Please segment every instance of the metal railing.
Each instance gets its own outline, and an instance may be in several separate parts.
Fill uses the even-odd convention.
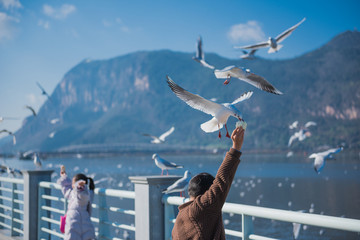
[[[241,227],[242,231],[238,231],[229,229],[225,229],[225,234],[231,236],[238,237],[243,239],[262,240],[275,240],[275,238],[266,237],[254,234],[253,221],[253,217],[275,220],[286,222],[303,224],[320,227],[353,232],[360,232],[360,220],[314,214],[298,212],[277,209],[230,203],[225,203],[222,210],[223,213],[228,213],[241,215],[242,220],[241,223]],[[165,207],[164,213],[165,221],[165,239],[171,239],[171,231],[175,222],[176,215],[174,209],[176,207],[190,200],[180,197],[164,195],[163,200]]]
[[[94,192],[95,194],[95,198],[94,202],[98,202],[92,204],[92,214],[91,221],[94,223],[96,231],[97,239],[101,240],[102,239],[108,240],[109,239],[116,240],[121,238],[114,236],[116,231],[110,231],[110,227],[112,228],[125,230],[135,232],[135,226],[131,224],[131,225],[120,223],[115,220],[120,219],[119,214],[123,214],[133,216],[135,216],[135,211],[112,206],[109,203],[109,197],[113,198],[112,202],[119,199],[135,199],[135,192],[120,190],[96,188]],[[40,239],[50,239],[50,236],[55,236],[59,238],[64,238],[64,235],[60,231],[60,216],[65,214],[67,210],[67,202],[61,193],[61,186],[58,184],[50,182],[39,182],[39,214],[38,231],[40,234]],[[57,194],[50,191],[52,190],[56,190]],[[108,216],[113,214],[115,217]],[[114,221],[108,219],[115,219]]]
[[[16,178],[10,178],[0,177],[0,228],[9,230],[11,236],[20,236],[24,234],[23,230],[24,220],[23,222],[24,210],[24,201],[23,199],[24,193],[23,189],[24,185],[24,180]]]

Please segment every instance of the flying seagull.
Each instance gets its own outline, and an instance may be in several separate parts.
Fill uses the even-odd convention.
[[[300,22],[290,28],[286,30],[280,34],[275,38],[269,37],[268,41],[259,43],[252,45],[245,46],[241,47],[236,47],[234,48],[249,49],[257,49],[266,47],[270,47],[268,51],[268,53],[273,53],[278,51],[284,46],[279,44],[289,36],[290,36],[293,31],[303,22],[307,19],[305,18],[303,18]]]
[[[307,122],[304,126],[306,128],[307,128],[311,126],[316,126],[317,125],[316,122],[312,121]]]
[[[299,121],[298,123],[298,121],[294,121],[290,126],[289,124],[289,129],[296,129],[298,126]]]
[[[258,49],[253,49],[249,52],[248,52],[244,50],[243,51],[242,49],[243,55],[239,56],[241,57],[239,58],[246,59],[250,60],[255,59],[255,55],[254,55],[257,50]]]
[[[35,116],[36,118],[37,115],[34,109],[30,106],[27,105],[24,107],[28,109],[32,112],[33,116]]]
[[[161,135],[159,137],[155,136],[145,133],[142,135],[147,136],[148,136],[152,138],[153,140],[152,139],[151,143],[158,144],[163,143],[165,142],[165,138],[169,136],[171,134],[172,134],[175,129],[176,128],[172,127],[170,129]]]
[[[41,90],[42,91],[42,95],[48,96],[47,97],[51,102],[51,100],[50,96],[40,84],[39,82],[36,82],[38,86]]]
[[[152,158],[155,162],[156,166],[163,170],[162,171],[161,175],[163,175],[163,171],[166,170],[168,176],[168,170],[170,169],[183,168],[183,166],[175,164],[176,163],[169,162],[162,158],[158,156],[158,154],[154,153],[156,154],[153,154]]]
[[[332,158],[332,154],[334,154],[338,153],[343,150],[343,147],[338,147],[340,148],[333,148],[323,152],[315,153],[314,153],[309,156],[309,158],[314,158],[314,170],[319,174],[320,172],[323,168],[325,164],[325,160],[330,159]]]
[[[238,98],[231,103],[227,103],[219,104],[206,99],[200,96],[187,91],[178,85],[167,75],[167,82],[169,86],[176,96],[182,100],[186,103],[191,107],[213,116],[213,118],[205,123],[201,124],[201,128],[203,131],[208,133],[211,132],[219,131],[219,138],[221,138],[221,134],[220,130],[224,124],[226,131],[226,136],[230,138],[227,128],[226,124],[229,117],[232,116],[243,122],[242,114],[235,106],[235,105],[251,97],[253,93],[252,91],[246,92],[244,93]]]
[[[9,134],[7,135],[11,135],[13,138],[13,144],[16,145],[16,138],[13,132],[9,131],[10,130],[2,129],[4,130],[0,130],[0,133],[4,133],[2,132],[7,133]]]
[[[288,147],[290,147],[293,141],[297,139],[300,141],[302,141],[306,139],[306,137],[310,137],[311,135],[311,133],[306,129],[300,129],[299,131],[294,133],[290,138],[288,143]]]
[[[217,69],[214,71],[216,78],[224,78],[226,79],[224,83],[226,85],[230,82],[230,78],[233,77],[237,78],[250,84],[264,91],[275,94],[280,95],[282,94],[282,92],[278,90],[266,80],[262,77],[251,72],[250,69],[246,69],[242,67],[237,67],[232,65],[232,66],[225,67],[225,68],[221,70],[217,70]]]
[[[166,189],[162,192],[166,194],[167,194],[175,192],[180,192],[180,196],[182,196],[183,191],[185,197],[185,192],[188,186],[188,184],[191,178],[191,173],[187,170],[186,170],[183,177],[179,179]]]
[[[210,65],[205,61],[205,57],[204,53],[202,49],[202,40],[200,35],[197,42],[197,49],[196,56],[191,59],[193,59],[198,62],[203,66],[208,68],[212,69],[216,68],[214,66]]]

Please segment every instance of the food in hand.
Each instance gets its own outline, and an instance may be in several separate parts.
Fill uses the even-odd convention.
[[[242,120],[243,121],[240,121],[236,122],[236,128],[241,127],[242,127],[245,131],[247,127],[247,123],[246,122]]]

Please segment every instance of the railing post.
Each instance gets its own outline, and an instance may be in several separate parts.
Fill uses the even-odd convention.
[[[176,206],[168,204],[166,201],[162,201],[164,202],[164,218],[165,236],[165,240],[171,240],[171,236],[173,225],[174,225],[171,220],[175,218],[175,211],[174,209]]]
[[[242,228],[243,236],[243,240],[249,240],[249,235],[253,234],[253,225],[252,216],[247,216],[249,215],[242,214]]]
[[[1,223],[5,223],[5,218],[1,217],[0,216],[0,221]],[[0,213],[3,214],[4,214],[4,209],[2,208],[0,208]],[[3,201],[0,197],[0,205],[3,205]],[[0,196],[3,196],[2,191],[0,188]],[[3,185],[1,181],[0,182],[0,187],[3,187]],[[0,226],[0,229],[4,228],[1,224]]]
[[[39,194],[39,182],[44,181],[51,181],[51,175],[54,170],[23,170],[24,182],[24,238],[22,239],[27,240],[38,239],[38,226],[39,219],[38,212],[39,198],[38,200]]]
[[[99,240],[104,239],[106,239],[102,237],[108,236],[110,231],[109,225],[103,223],[108,221],[108,215],[106,197],[104,190],[106,189],[99,189],[98,195],[99,211],[99,234],[98,238]]]
[[[162,191],[182,176],[136,176],[128,178],[135,184],[135,225],[136,229],[135,238],[138,240],[159,240],[164,239],[165,230],[164,229],[164,206],[162,202]]]
[[[14,231],[14,228],[20,229],[20,224],[14,221],[14,219],[20,219],[20,214],[16,212],[15,213],[15,209],[19,210],[19,203],[16,203],[15,200],[19,200],[18,194],[14,191],[17,190],[17,185],[16,183],[12,183],[12,189],[11,200],[12,198],[11,205],[12,210],[11,213],[11,236],[18,236],[20,235],[18,232]]]

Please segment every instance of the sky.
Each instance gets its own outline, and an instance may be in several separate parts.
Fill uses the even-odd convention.
[[[67,72],[73,67],[85,59],[108,59],[137,51],[169,49],[175,51],[193,53],[196,49],[196,40],[200,34],[203,40],[203,50],[231,59],[239,58],[241,52],[233,47],[257,43],[276,36],[306,17],[305,21],[281,44],[285,45],[278,53],[268,54],[266,49],[258,50],[257,55],[270,59],[288,59],[296,57],[321,47],[337,35],[345,31],[359,29],[360,25],[360,0],[327,1],[319,0],[280,0],[276,1],[264,0],[224,0],[220,1],[206,0],[153,0],[67,0],[28,1],[22,0],[0,0],[0,117],[16,117],[16,120],[6,119],[0,123],[0,129],[15,131],[21,127],[24,118],[32,113],[23,106],[30,105],[37,111],[46,100],[35,82],[38,82],[51,94]],[[3,133],[0,138],[7,136]]]

